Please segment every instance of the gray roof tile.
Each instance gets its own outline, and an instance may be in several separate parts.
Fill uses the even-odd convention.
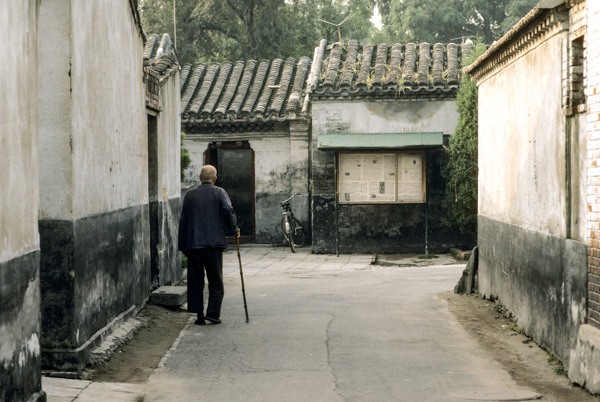
[[[310,65],[310,58],[302,57],[299,62],[290,57],[284,61],[280,59],[256,61],[238,61],[234,64],[227,62],[222,64],[214,63],[208,68],[202,64],[194,68],[185,65],[181,75],[182,83],[182,124],[187,125],[221,122],[283,121],[291,119],[302,118],[302,108],[307,101],[302,102],[302,98],[306,91],[306,80]]]
[[[469,46],[461,48],[456,44],[433,44],[424,43],[418,44],[408,43],[404,45],[397,43],[391,46],[384,44],[373,45],[367,44],[359,45],[355,40],[344,43],[333,43],[323,49],[323,40],[319,48],[315,48],[315,57],[312,62],[310,93],[311,99],[358,99],[364,97],[387,98],[393,99],[408,97],[454,96],[458,88],[460,76],[460,65],[462,53],[470,52]]]
[[[298,61],[294,58],[257,61],[253,60],[222,63],[200,64],[194,67],[187,65],[182,68],[181,77],[182,98],[181,102],[182,122],[186,126],[216,123],[238,123],[260,121],[281,121],[305,118],[309,112],[309,99],[358,99],[364,97],[384,98],[454,96],[459,84],[461,55],[471,50],[455,44],[397,44],[361,45],[355,40],[343,44],[335,43],[328,46],[323,39],[314,51],[313,60],[305,56]],[[156,47],[156,43],[147,45],[148,49]]]

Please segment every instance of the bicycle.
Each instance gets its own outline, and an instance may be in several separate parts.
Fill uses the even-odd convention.
[[[290,245],[290,250],[295,253],[295,247],[302,247],[305,243],[305,234],[301,223],[298,219],[294,217],[290,204],[290,200],[296,195],[292,195],[291,197],[281,202],[281,206],[283,210],[281,222],[281,227],[284,237],[284,241]]]

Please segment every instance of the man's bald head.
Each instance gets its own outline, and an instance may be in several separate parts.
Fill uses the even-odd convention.
[[[215,184],[214,183],[217,176],[217,171],[215,167],[211,165],[206,165],[201,168],[201,173],[200,171],[199,177],[202,183],[207,182]]]

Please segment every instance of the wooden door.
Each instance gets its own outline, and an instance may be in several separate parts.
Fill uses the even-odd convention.
[[[252,150],[247,143],[238,143],[222,143],[217,146],[212,144],[207,153],[206,164],[211,164],[217,168],[217,180],[216,185],[225,189],[229,195],[236,213],[238,221],[238,226],[241,232],[241,241],[252,241],[254,237],[255,224],[254,219],[254,155]]]

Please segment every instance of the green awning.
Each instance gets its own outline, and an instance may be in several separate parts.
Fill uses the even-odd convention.
[[[343,150],[358,149],[388,149],[411,148],[419,148],[438,147],[443,145],[443,132],[430,132],[426,133],[380,133],[376,134],[370,133],[319,134],[318,139],[318,149],[339,149]]]

